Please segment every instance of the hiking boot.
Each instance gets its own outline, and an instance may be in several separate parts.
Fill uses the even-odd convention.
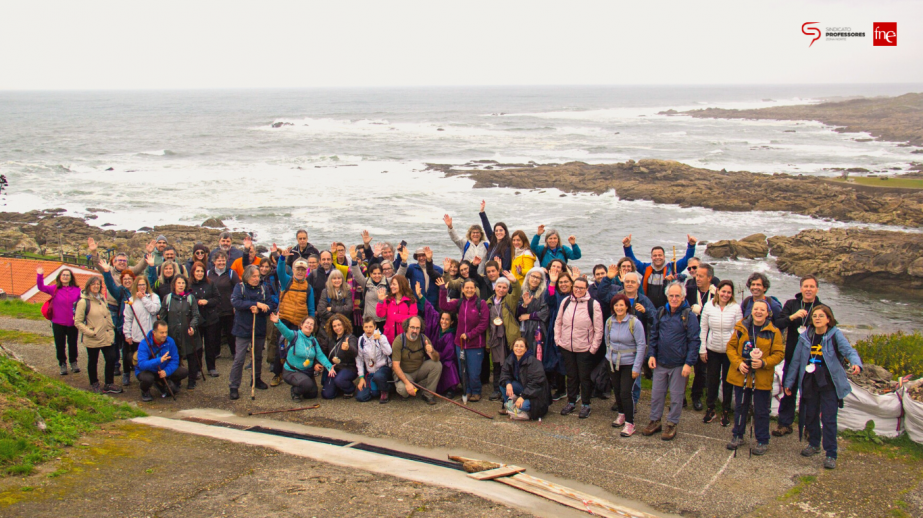
[[[740,447],[747,443],[742,437],[732,437],[731,441],[725,446],[729,450],[736,450]]]
[[[661,422],[659,419],[655,421],[650,421],[648,425],[642,430],[642,435],[646,436],[650,436],[662,430]]]
[[[723,411],[721,419],[721,423],[720,423],[722,427],[727,427],[729,426],[731,422],[729,416],[729,412],[727,411]]]
[[[620,434],[621,437],[629,437],[633,435],[635,431],[635,427],[633,423],[626,423],[623,428],[623,429]]]
[[[260,379],[258,378],[255,383],[255,388],[261,390],[266,390],[269,388],[267,384]]]
[[[381,394],[379,403],[382,404],[387,404],[389,401],[389,397],[387,392],[382,392]]]
[[[801,455],[805,457],[810,457],[818,454],[821,452],[821,448],[808,445],[801,451]]]
[[[79,367],[78,362],[71,362],[70,366],[71,368],[71,372],[74,373],[80,373],[81,371]]]
[[[769,445],[764,443],[757,443],[757,445],[750,450],[751,454],[759,456],[764,455],[768,451]]]
[[[570,402],[568,402],[562,409],[559,413],[563,416],[565,416],[573,412],[576,408],[575,404]]]
[[[208,371],[208,375],[211,377],[218,377],[220,376],[219,372],[215,369],[209,369]]]
[[[181,387],[178,383],[171,381],[173,380],[168,380],[169,385],[172,391],[174,396],[178,394],[180,391]]]
[[[153,398],[150,392],[151,391],[143,391],[141,394],[141,398],[143,402],[149,402],[153,401]]]
[[[59,365],[60,369],[60,375],[62,375],[63,376],[68,374],[67,366],[66,363],[62,363]]]
[[[662,441],[669,441],[674,439],[676,435],[677,431],[677,424],[667,422],[663,429],[661,437]]]
[[[518,410],[518,411],[509,415],[510,419],[514,421],[526,421],[530,420],[529,412]]]
[[[557,401],[562,399],[567,396],[565,391],[557,391],[551,397],[552,401]]]
[[[703,422],[707,424],[712,422],[716,420],[717,419],[717,415],[714,409],[710,408],[708,409],[707,409],[705,414],[703,418]]]
[[[437,402],[435,397],[430,394],[424,392],[423,397],[423,398],[428,405],[435,405]]]
[[[481,395],[479,394],[473,394],[469,397],[468,401],[471,402],[479,402],[481,399]]]
[[[130,385],[130,373],[127,372],[122,374],[122,386],[126,386]]]
[[[591,408],[590,405],[582,405],[581,409],[578,415],[579,419],[584,419],[588,418],[591,412]]]
[[[239,394],[238,389],[234,388],[230,388],[229,396],[230,400],[238,400],[239,398]]]
[[[91,384],[89,391],[97,394],[101,393],[101,388],[99,383],[97,382]]]
[[[501,396],[499,391],[496,390],[490,394],[489,399],[491,401],[495,401],[500,400]]]
[[[836,458],[830,457],[829,456],[824,459],[823,465],[825,469],[829,469],[831,470],[836,468]]]
[[[694,399],[693,402],[693,409],[696,411],[702,411],[703,409],[703,404],[701,400],[699,399]]]
[[[618,428],[623,426],[625,423],[625,418],[626,420],[625,414],[621,413],[619,413],[617,417],[612,423],[612,427]]]
[[[281,385],[282,381],[282,375],[280,374],[276,374],[272,379],[270,383],[270,386],[275,387]]]
[[[192,379],[190,379],[187,383],[187,390],[194,390],[196,387],[196,381]]]
[[[501,415],[507,415],[509,414],[507,409],[505,405],[501,405],[500,409],[498,410],[498,414]]]
[[[123,392],[122,388],[117,385],[111,384],[105,384],[102,389],[102,393],[109,394],[119,394]]]
[[[771,435],[778,437],[782,437],[793,433],[793,427],[784,425],[779,425],[776,429],[772,431]]]
[[[451,399],[455,399],[456,395],[456,394],[453,389],[449,389],[446,393],[445,396],[446,398]]]

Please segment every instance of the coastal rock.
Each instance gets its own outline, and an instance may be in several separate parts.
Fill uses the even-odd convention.
[[[878,290],[896,290],[909,293],[923,287],[923,234],[862,229],[831,229],[827,230],[805,230],[793,237],[775,236],[768,240],[771,254],[776,257],[776,264],[781,271],[798,276],[813,274],[825,280],[838,284]]]
[[[769,247],[767,243],[767,237],[763,234],[754,234],[739,240],[722,240],[708,243],[706,247],[706,254],[717,259],[728,258],[736,259],[740,258],[753,259],[766,257],[769,252]]]
[[[289,122],[276,122],[272,124],[272,128],[279,128],[285,126],[294,126],[294,124]]]
[[[200,225],[203,227],[214,228],[218,228],[222,229],[226,228],[222,220],[218,218],[210,218],[206,220]]]
[[[112,211],[107,209],[101,208],[86,208],[87,212],[94,213],[112,213]]]
[[[39,252],[39,246],[34,239],[19,230],[11,229],[0,230],[0,250],[11,251],[20,251],[34,253]]]

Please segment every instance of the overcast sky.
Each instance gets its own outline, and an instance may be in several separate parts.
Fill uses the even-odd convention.
[[[459,85],[622,84],[923,83],[923,1],[680,2],[632,2],[612,0],[601,2],[436,1],[218,2],[192,1],[59,2],[0,0],[0,90],[47,89],[227,88],[272,87]],[[811,38],[800,33],[802,23],[816,20],[819,27],[844,26],[867,32],[868,38],[852,41],[818,41],[809,48]],[[899,22],[897,47],[872,47],[872,22]]]

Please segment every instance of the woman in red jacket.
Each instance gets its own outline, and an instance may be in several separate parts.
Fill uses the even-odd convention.
[[[402,323],[408,318],[418,314],[417,305],[410,287],[409,281],[402,275],[395,275],[389,283],[390,293],[386,293],[383,287],[378,288],[379,302],[376,307],[376,313],[379,318],[386,318],[384,332],[390,343],[394,342],[395,337],[403,333]]]

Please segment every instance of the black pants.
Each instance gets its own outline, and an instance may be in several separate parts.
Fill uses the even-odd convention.
[[[803,391],[801,401],[804,408],[805,429],[810,433],[809,444],[815,448],[820,447],[822,437],[824,451],[828,457],[837,458],[837,424],[838,400],[835,389],[821,391]],[[821,434],[821,424],[824,426]]]
[[[112,384],[114,381],[115,366],[118,360],[115,345],[98,348],[86,348],[88,360],[87,371],[90,383],[94,384],[99,382],[98,375],[98,359],[101,352],[104,359],[104,378],[105,384]]]
[[[575,404],[579,393],[583,405],[589,405],[592,397],[594,386],[591,375],[593,366],[593,355],[588,352],[572,352],[562,348],[560,351],[564,361],[566,373],[567,396],[569,402]]]
[[[63,365],[67,363],[69,358],[70,363],[77,363],[78,359],[78,329],[74,326],[69,326],[53,323],[52,326],[57,356],[59,365]]]
[[[141,392],[147,392],[159,378],[157,373],[149,371],[141,371],[138,376],[140,388]],[[166,378],[178,386],[180,382],[188,376],[188,371],[186,367],[180,366],[171,375]]]
[[[726,353],[720,353],[708,350],[706,367],[707,371],[707,394],[706,405],[708,409],[715,409],[720,387],[723,399],[723,410],[728,411],[733,409],[732,396],[733,386],[727,382],[727,377],[730,367],[730,363]],[[698,379],[698,372],[695,377]]]
[[[116,366],[118,367],[121,361],[122,352],[125,342],[125,338],[123,333],[121,329],[117,328],[115,330],[115,338],[113,344],[115,348]]]
[[[736,404],[736,408],[732,435],[741,438],[745,437],[749,409],[752,401],[754,413],[753,427],[756,441],[761,444],[768,444],[770,437],[769,426],[770,418],[771,390],[761,390],[745,389],[741,387],[734,387],[734,396]]]
[[[500,392],[499,383],[499,379],[501,375],[502,369],[502,364],[498,362],[492,362],[493,368],[493,384],[495,392]]]
[[[794,422],[798,392],[797,383],[791,390],[791,396],[785,395],[783,390],[783,396],[779,404],[777,426],[785,426],[792,427]],[[787,377],[790,361],[786,361],[783,370],[783,381]]]
[[[610,378],[615,395],[616,402],[620,413],[625,415],[625,422],[634,424],[634,412],[632,394],[632,390],[634,383],[634,379],[632,375],[632,365],[622,365],[619,370],[613,371],[610,368]]]
[[[124,375],[133,371],[134,356],[139,344],[134,342],[130,344],[123,337],[122,348],[122,370]]]
[[[199,359],[199,353],[201,353],[201,349],[200,349],[186,356],[187,367],[189,376],[190,383],[194,386],[197,375],[201,370]]]
[[[693,371],[693,377],[691,391],[691,397],[693,401],[702,399],[703,394],[705,391],[707,376],[707,366],[699,359],[694,366]]]
[[[220,321],[210,325],[202,325],[198,327],[198,331],[203,338],[203,344],[205,363],[208,370],[215,370],[215,358],[220,348],[221,332]]]
[[[318,390],[316,381],[313,374],[309,374],[302,372],[295,372],[287,370],[283,373],[283,379],[287,384],[291,385],[293,393],[306,399],[315,399],[318,395]],[[326,375],[326,371],[321,374]]]
[[[489,348],[486,348],[483,357],[482,363],[481,367],[480,378],[482,385],[487,385],[490,383],[491,365],[490,355],[488,354]]]
[[[233,313],[229,315],[223,315],[219,317],[220,338],[216,352],[220,350],[220,345],[221,341],[227,343],[232,359],[235,355],[236,351],[236,339],[232,334],[234,319],[234,315]]]

